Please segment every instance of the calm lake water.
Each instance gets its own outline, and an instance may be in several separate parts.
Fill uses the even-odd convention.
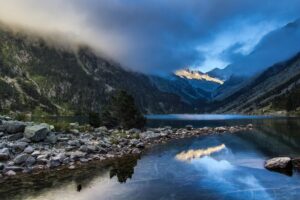
[[[300,120],[296,118],[280,118],[219,115],[176,115],[164,116],[160,115],[156,117],[151,115],[147,126],[153,127],[169,125],[179,127],[191,124],[197,127],[244,124],[253,123],[256,128],[252,131],[247,131],[236,134],[226,134],[218,136],[208,136],[172,141],[168,144],[158,145],[145,153],[141,158],[129,157],[116,161],[108,166],[90,165],[82,169],[69,172],[52,173],[41,177],[24,178],[0,184],[0,199],[47,200],[169,200],[230,199],[242,200],[249,199],[265,200],[276,199],[296,200],[300,198],[300,174],[296,171],[290,176],[265,170],[263,164],[266,159],[276,156],[300,156]],[[184,153],[189,150],[198,151],[199,157],[191,160],[185,160]]]

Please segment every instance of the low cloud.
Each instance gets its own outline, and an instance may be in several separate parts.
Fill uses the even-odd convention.
[[[142,0],[138,1],[128,0],[53,0],[49,1],[31,0],[10,0],[0,2],[0,21],[13,27],[21,27],[39,34],[43,36],[60,35],[71,43],[83,43],[89,45],[102,55],[109,57],[127,68],[147,73],[167,73],[188,66],[200,66],[200,69],[208,70],[209,68],[218,67],[208,65],[223,65],[232,62],[232,60],[225,60],[221,54],[236,44],[241,44],[236,53],[246,54],[254,47],[250,44],[255,44],[264,34],[285,23],[298,17],[299,0],[273,1],[244,0],[246,1],[234,0],[223,1],[217,0],[189,0],[185,1],[177,0]],[[269,24],[264,27],[260,24]],[[241,28],[246,32],[240,32]],[[226,43],[223,48],[219,47]],[[206,51],[202,50],[205,46]],[[237,35],[241,33],[246,35]]]

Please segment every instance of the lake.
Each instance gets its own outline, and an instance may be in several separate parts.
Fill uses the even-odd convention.
[[[295,200],[300,198],[300,174],[295,170],[291,176],[266,170],[263,166],[265,159],[277,156],[290,156],[295,157],[300,156],[300,120],[296,118],[269,117],[234,115],[150,115],[147,127],[167,126],[180,127],[191,124],[195,127],[232,125],[253,123],[256,128],[252,131],[246,131],[234,134],[226,134],[215,136],[208,136],[172,141],[166,144],[158,145],[149,150],[142,156],[138,158],[129,156],[104,166],[91,164],[79,170],[58,172],[45,175],[19,179],[0,184],[0,199],[41,200],[63,200],[67,199],[78,200],[168,200],[229,199],[258,199],[280,199]],[[200,155],[193,159],[186,159],[185,155],[188,150],[193,150]]]

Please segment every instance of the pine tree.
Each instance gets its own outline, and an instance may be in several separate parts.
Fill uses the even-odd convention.
[[[102,109],[101,116],[101,123],[109,128],[118,127],[126,129],[135,128],[140,128],[144,127],[146,121],[142,114],[141,113],[136,107],[134,102],[134,98],[125,91],[121,90],[122,91],[117,91],[111,98],[109,101],[108,105],[107,105]]]

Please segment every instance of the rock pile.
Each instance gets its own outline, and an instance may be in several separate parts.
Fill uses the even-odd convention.
[[[37,171],[46,170],[61,167],[66,167],[73,170],[79,164],[86,163],[93,160],[99,160],[101,161],[130,154],[140,154],[144,148],[153,144],[158,143],[166,142],[167,140],[188,137],[229,132],[233,133],[244,130],[251,129],[252,125],[246,126],[224,127],[210,128],[206,127],[202,128],[194,128],[191,126],[184,128],[176,129],[169,127],[148,129],[144,131],[137,129],[132,129],[127,131],[114,129],[109,130],[105,127],[95,128],[88,132],[81,132],[76,128],[75,124],[69,124],[75,127],[67,132],[56,132],[53,126],[46,124],[35,124],[31,122],[26,122],[14,121],[8,118],[0,118],[0,178],[14,176],[19,173],[29,173]]]

